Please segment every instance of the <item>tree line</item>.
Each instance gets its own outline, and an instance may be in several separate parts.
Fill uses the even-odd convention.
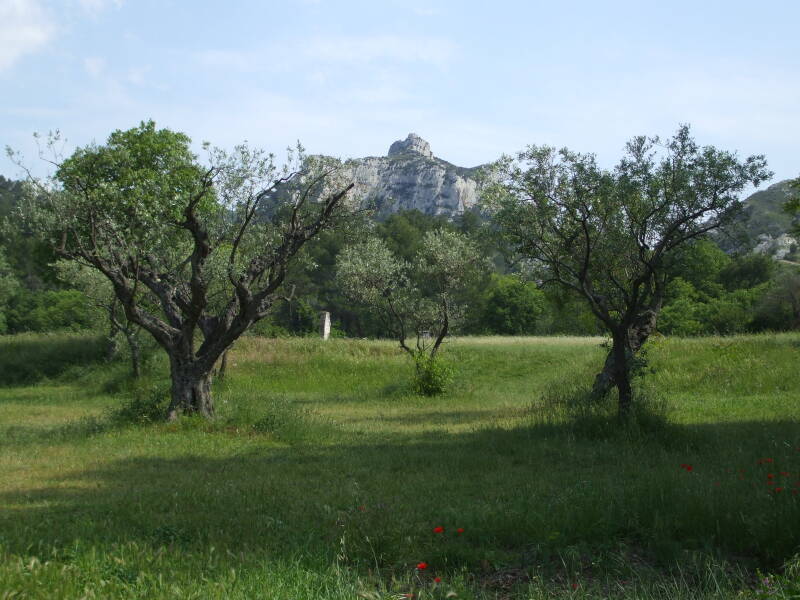
[[[435,355],[447,334],[610,334],[613,346],[595,382],[595,395],[603,396],[616,387],[622,415],[631,405],[630,376],[640,347],[655,333],[686,335],[792,329],[800,325],[800,279],[796,266],[760,254],[723,252],[717,233],[734,219],[742,191],[771,177],[763,156],[739,159],[735,154],[696,144],[685,126],[669,139],[634,137],[614,170],[599,168],[593,156],[534,145],[494,164],[483,186],[483,205],[452,220],[406,211],[377,222],[360,205],[336,160],[305,155],[299,147],[279,166],[271,155],[243,144],[230,151],[206,146],[204,160],[194,154],[185,135],[156,127],[152,120],[130,130],[113,132],[105,144],[82,147],[66,158],[54,156],[52,176],[18,182],[0,178],[0,216],[4,221],[0,258],[0,333],[95,327],[103,314],[110,342],[124,334],[133,357],[137,355],[142,330],[170,357],[173,417],[185,411],[213,415],[210,383],[214,367],[242,334],[301,335],[317,332],[319,310],[332,312],[335,336],[395,338],[416,362],[421,391],[438,389]]]
[[[800,327],[800,277],[792,263],[777,261],[768,255],[753,253],[747,247],[736,252],[722,251],[717,238],[706,236],[686,246],[675,266],[674,277],[668,285],[657,328],[661,334],[685,336],[792,330]],[[405,211],[373,224],[371,232],[402,258],[410,260],[420,248],[426,233],[436,231],[460,232],[478,244],[482,255],[490,258],[482,278],[467,291],[464,316],[452,330],[463,335],[596,335],[602,333],[602,326],[576,296],[552,286],[540,287],[531,271],[502,250],[479,212],[469,212],[451,219],[427,215],[418,211]],[[13,220],[6,219],[21,204],[21,182],[0,178],[0,215],[6,220],[0,245],[0,334],[95,329],[108,311],[101,299],[90,295],[98,286],[64,271],[52,249]],[[256,324],[254,332],[274,336],[301,336],[318,334],[320,310],[331,311],[334,336],[381,338],[390,335],[381,321],[345,297],[335,280],[335,264],[340,252],[354,241],[352,233],[331,231],[322,233],[314,244],[305,249],[286,277],[290,292],[265,319]],[[108,322],[108,332],[115,328]]]

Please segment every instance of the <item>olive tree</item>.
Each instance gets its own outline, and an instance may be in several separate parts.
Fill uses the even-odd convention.
[[[425,233],[419,250],[411,261],[400,258],[391,251],[383,240],[376,238],[345,248],[337,258],[336,275],[339,285],[349,299],[369,308],[379,316],[388,335],[397,340],[400,347],[415,360],[418,386],[423,393],[437,393],[443,390],[440,385],[419,385],[437,368],[435,360],[442,343],[463,314],[467,287],[485,272],[486,265],[476,245],[463,235],[445,230],[436,230]]]
[[[494,183],[486,187],[486,199],[506,239],[519,254],[538,264],[542,283],[554,283],[581,296],[612,337],[612,345],[603,369],[595,380],[593,396],[602,397],[614,386],[618,391],[620,417],[628,414],[632,401],[631,379],[635,356],[654,329],[679,247],[718,227],[737,207],[739,194],[748,184],[757,185],[770,176],[763,155],[740,160],[734,153],[696,145],[687,126],[682,126],[671,139],[636,137],[627,144],[623,158],[613,170],[600,169],[593,155],[532,145],[513,158],[505,157],[495,165]]]
[[[335,160],[303,157],[301,147],[284,168],[278,168],[272,155],[242,144],[230,152],[205,146],[209,159],[203,164],[192,151],[187,135],[156,127],[152,120],[130,130],[113,132],[105,144],[80,147],[67,159],[54,158],[55,174],[46,182],[29,176],[33,191],[24,213],[33,228],[53,245],[58,255],[100,272],[109,282],[128,320],[148,332],[169,357],[172,386],[169,419],[183,413],[197,413],[210,417],[214,413],[210,384],[213,365],[239,336],[265,316],[279,297],[288,266],[300,249],[325,229],[334,227],[347,217],[348,209],[343,201],[351,187],[337,178]]]

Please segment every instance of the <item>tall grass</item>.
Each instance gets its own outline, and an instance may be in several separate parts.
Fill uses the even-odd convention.
[[[778,597],[793,585],[792,569],[777,579],[800,548],[800,427],[799,335],[659,340],[648,350],[653,373],[637,383],[638,419],[621,429],[613,416],[613,403],[588,407],[580,400],[604,358],[598,339],[459,339],[444,350],[458,373],[449,394],[425,399],[410,392],[413,365],[389,342],[242,339],[234,349],[226,381],[215,387],[218,416],[214,422],[190,419],[168,424],[140,417],[157,404],[167,365],[156,361],[144,383],[120,384],[122,366],[98,365],[79,376],[55,376],[37,386],[0,388],[0,433],[8,432],[0,449],[0,589],[23,597],[184,598],[401,598],[445,598],[450,591],[460,598],[683,598]]]
[[[28,333],[11,336],[0,336],[0,386],[27,384],[33,383],[70,372],[74,375],[79,375],[102,360],[104,349],[104,340],[102,336],[90,336],[81,333],[65,332],[46,334],[32,334]]]

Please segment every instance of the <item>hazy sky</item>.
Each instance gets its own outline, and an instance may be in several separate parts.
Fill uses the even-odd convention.
[[[746,154],[765,153],[777,180],[800,175],[800,0],[588,1],[452,1],[216,0],[0,0],[0,145],[21,149],[33,160],[32,132],[59,128],[74,145],[104,140],[113,129],[128,128],[145,119],[188,133],[194,140],[229,146],[245,139],[277,153],[299,138],[309,151],[345,157],[385,154],[391,142],[413,131],[428,140],[435,154],[460,166],[475,166],[537,142],[596,153],[604,166],[614,165],[627,138],[640,134],[670,135],[680,123],[690,123],[699,142]],[[0,174],[17,177],[18,171],[4,156],[0,161]]]

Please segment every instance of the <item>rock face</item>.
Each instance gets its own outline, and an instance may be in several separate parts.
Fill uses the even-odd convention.
[[[405,140],[399,140],[394,142],[389,148],[388,155],[390,157],[405,153],[415,153],[429,158],[433,158],[429,143],[414,133],[410,133]]]
[[[768,234],[762,234],[758,236],[756,245],[753,250],[756,253],[769,255],[778,260],[786,259],[793,252],[797,245],[797,242],[793,236],[787,233],[785,233],[773,238]]]
[[[798,240],[792,231],[798,223],[797,218],[786,212],[783,207],[793,194],[790,180],[783,180],[752,194],[743,201],[743,209],[736,217],[734,221],[726,226],[714,239],[725,251],[750,251],[771,256],[779,260],[791,258],[796,255]]]
[[[361,206],[374,208],[379,218],[405,210],[417,210],[430,215],[440,215],[452,218],[475,206],[478,201],[478,186],[476,177],[481,167],[471,168],[461,168],[435,157],[431,151],[428,142],[412,132],[405,140],[399,140],[390,145],[387,157],[370,157],[348,161],[347,166],[356,185],[356,198],[360,198]]]

